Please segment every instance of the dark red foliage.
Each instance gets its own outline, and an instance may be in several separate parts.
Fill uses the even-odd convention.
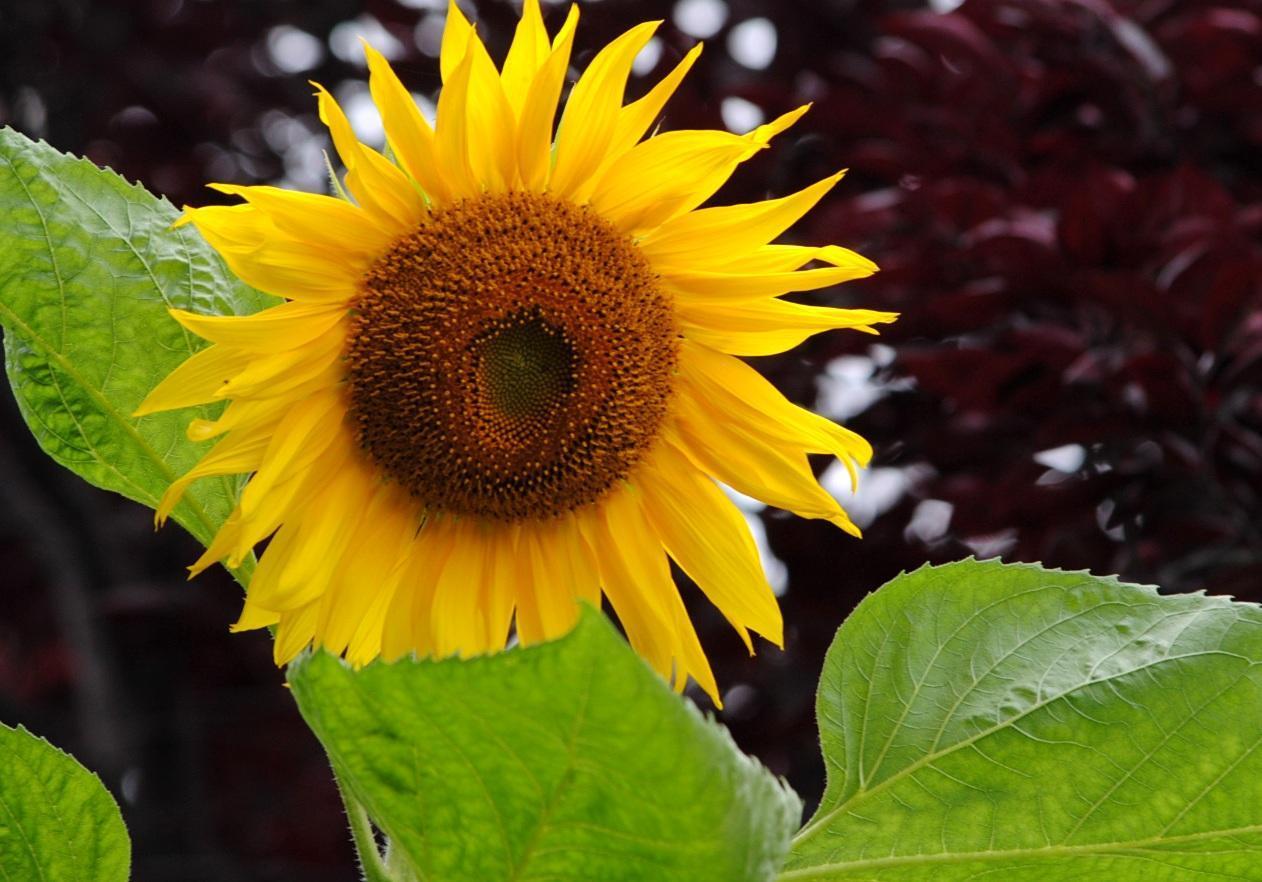
[[[857,421],[871,436],[898,438],[903,446],[889,461],[927,463],[935,472],[915,492],[953,504],[952,526],[933,550],[952,555],[972,538],[1015,528],[1007,557],[1113,572],[1180,591],[1202,588],[1258,598],[1262,539],[1257,526],[1262,478],[1258,430],[1262,265],[1258,110],[1262,99],[1262,18],[1255,3],[1233,8],[1187,3],[1114,8],[1104,3],[971,2],[947,17],[921,11],[893,13],[879,20],[873,67],[861,82],[839,83],[837,103],[862,124],[841,123],[832,134],[838,155],[863,157],[851,163],[873,188],[815,217],[807,236],[864,243],[885,268],[856,298],[903,310],[904,318],[885,337],[897,352],[886,371],[915,378],[915,388],[890,396]],[[1035,465],[1034,454],[1067,445],[1085,447],[1082,463],[1062,474]],[[816,345],[822,357],[834,352],[827,338]]]
[[[1262,600],[1262,108],[1262,3],[1257,0],[973,0],[943,15],[908,0],[727,0],[728,17],[666,115],[669,128],[720,126],[722,100],[739,96],[771,116],[810,100],[815,106],[793,134],[753,161],[720,195],[727,202],[784,194],[845,166],[850,175],[793,234],[804,242],[842,242],[878,260],[881,274],[807,300],[899,310],[904,316],[879,339],[833,333],[758,366],[795,399],[813,406],[836,358],[867,366],[869,404],[847,420],[875,443],[878,467],[901,482],[857,543],[827,525],[764,513],[771,548],[788,566],[788,648],[749,658],[719,617],[689,595],[728,698],[723,716],[740,743],[814,800],[823,787],[812,709],[816,673],[837,624],[858,599],[902,569],[979,552],[1155,582],[1174,592],[1201,589]],[[23,722],[79,753],[119,794],[136,835],[137,880],[350,879],[350,854],[323,759],[271,668],[265,637],[227,635],[240,595],[220,574],[183,587],[180,566],[196,556],[190,541],[170,529],[154,538],[146,514],[65,478],[38,455],[10,405],[3,413],[0,628],[0,719]],[[328,54],[327,38],[340,22],[368,13],[401,43],[401,74],[420,93],[437,88],[436,61],[417,50],[416,27],[436,14],[391,0],[237,3],[190,0],[8,0],[0,40],[0,119],[113,167],[180,202],[209,202],[205,180],[266,181],[292,172],[294,132],[318,132],[307,76],[335,85],[363,79],[361,68]],[[584,8],[577,61],[636,20],[671,17],[675,0],[608,0]],[[282,75],[267,52],[267,35],[281,23],[317,36],[326,52],[312,71]],[[778,49],[766,70],[745,69],[723,48],[734,27],[759,16],[775,25]],[[483,3],[480,28],[501,54],[514,21],[509,5]],[[668,22],[657,77],[693,42]]]

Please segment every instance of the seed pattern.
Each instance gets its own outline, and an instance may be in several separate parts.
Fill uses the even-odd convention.
[[[678,344],[672,307],[634,243],[588,209],[537,194],[510,193],[468,199],[432,213],[417,230],[396,242],[366,273],[357,299],[347,349],[349,417],[359,444],[377,466],[432,511],[512,522],[556,516],[600,499],[617,481],[626,477],[655,439],[669,404]]]

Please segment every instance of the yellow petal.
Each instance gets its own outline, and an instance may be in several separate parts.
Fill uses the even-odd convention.
[[[254,630],[277,624],[281,618],[281,614],[275,611],[267,610],[252,604],[247,594],[242,611],[236,622],[229,629],[234,633],[250,630]]]
[[[714,131],[675,131],[656,136],[634,147],[602,171],[592,202],[622,230],[635,234],[644,233],[702,204],[724,184],[738,165],[768,145],[772,138],[790,126],[810,108],[806,105],[783,115],[743,136]]]
[[[250,252],[277,236],[279,232],[270,218],[255,206],[247,204],[225,205],[200,207],[184,206],[182,214],[172,225],[173,230],[192,224],[200,230],[204,227],[217,234],[219,239],[225,246],[235,250]],[[225,185],[210,184],[210,189],[217,189]]]
[[[449,0],[440,51],[440,72],[444,86],[450,81],[455,71],[465,57],[469,40],[473,33],[473,27],[454,0]]]
[[[282,614],[280,618],[273,650],[274,660],[277,666],[285,666],[313,641],[318,613],[318,603],[312,603],[305,607]]]
[[[259,608],[283,614],[293,608],[273,602],[274,587],[290,560],[301,549],[302,529],[301,516],[292,512],[288,518],[271,537],[251,578],[247,591],[252,603]]]
[[[294,260],[276,260],[278,248],[269,248],[256,255],[244,256],[222,250],[211,236],[206,236],[209,243],[219,251],[233,273],[248,284],[262,291],[284,298],[325,305],[344,305],[355,296],[357,276],[347,267],[337,267],[301,258]]]
[[[610,494],[603,503],[580,517],[580,524],[597,559],[602,585],[633,646],[660,674],[681,690],[690,674],[718,705],[720,701],[713,675],[680,598],[659,540],[650,530],[633,490],[626,488]]]
[[[337,260],[331,258],[345,258],[345,254],[320,255],[310,244],[296,242],[277,235],[269,220],[263,229],[256,227],[257,241],[247,243],[239,229],[232,229],[224,220],[244,221],[252,219],[242,213],[228,214],[242,209],[249,210],[249,206],[234,206],[229,208],[215,207],[196,210],[191,215],[193,222],[206,240],[222,257],[237,276],[256,288],[280,296],[311,303],[334,304],[346,303],[355,294],[357,281],[366,263],[361,266],[354,258]],[[255,220],[266,221],[255,211]]]
[[[472,56],[466,102],[470,166],[486,192],[504,192],[514,184],[516,179],[516,119],[504,93],[499,76],[483,45],[475,34],[470,39],[468,54]]]
[[[472,195],[482,191],[503,192],[514,184],[516,177],[515,114],[505,95],[500,77],[481,40],[453,1],[449,6],[440,60],[445,87],[439,97],[437,154],[446,173],[456,177],[453,196]]]
[[[346,184],[351,194],[363,209],[373,215],[376,222],[384,227],[405,231],[414,228],[425,212],[421,198],[400,169],[377,152],[361,144],[356,137],[344,113],[332,95],[320,84],[314,82],[320,118],[328,128],[336,149],[347,169]]]
[[[613,490],[601,504],[581,513],[579,522],[586,541],[596,557],[602,587],[636,651],[662,676],[670,678],[675,652],[675,624],[669,612],[669,601],[660,595],[677,590],[671,580],[667,559],[658,542],[649,534],[638,505],[626,487]]]
[[[681,130],[664,133],[635,146],[609,167],[591,197],[592,207],[622,230],[632,234],[655,227],[674,216],[689,210],[709,197],[730,174],[731,170],[754,150],[746,137],[715,130]],[[703,190],[712,180],[715,185],[707,191]]]
[[[679,395],[688,395],[691,400],[682,399],[677,427],[681,440],[680,448],[697,467],[739,492],[777,508],[792,512],[802,517],[824,519],[853,535],[858,535],[858,530],[834,497],[820,486],[801,447],[783,442],[774,443],[732,421],[729,414],[719,412],[706,400],[692,393],[686,383],[681,382]],[[846,464],[854,469],[848,458]]]
[[[649,22],[638,25],[617,38],[598,53],[574,87],[567,102],[556,137],[556,163],[548,188],[559,197],[582,203],[595,185],[593,175],[603,163],[616,130],[627,80],[635,57],[652,36],[660,22]]]
[[[196,353],[185,361],[155,387],[134,411],[133,416],[140,417],[157,412],[171,410],[209,402],[215,399],[219,391],[250,364],[254,356],[245,351],[222,346],[211,346]]]
[[[359,259],[362,264],[368,262],[389,245],[393,237],[392,227],[382,225],[363,209],[345,200],[325,195],[288,190],[270,186],[244,186],[228,184],[209,184],[211,189],[246,200],[247,205],[270,221],[276,232],[269,231],[265,239],[275,238],[277,232],[287,240],[308,246],[314,254],[322,254],[336,262]],[[200,230],[215,221],[200,219],[224,207],[213,206],[190,210]],[[214,225],[221,236],[231,236],[234,227],[240,228],[241,218],[225,217],[223,223]],[[227,208],[240,210],[245,206],[231,206]]]
[[[530,574],[529,588],[533,596],[545,639],[555,639],[569,632],[577,622],[578,612],[577,598],[570,562],[561,557],[562,549],[556,523],[540,524],[527,523],[522,526],[518,542],[518,556],[529,562]]]
[[[680,299],[700,309],[710,305],[733,305],[733,301],[746,301],[777,297],[786,293],[816,290],[871,275],[875,267],[871,261],[845,249],[819,248],[813,259],[835,262],[833,266],[797,271],[764,272],[699,270],[654,265],[664,282]]]
[[[692,67],[702,51],[702,44],[697,43],[675,67],[644,96],[622,108],[619,114],[614,134],[600,167],[592,176],[597,179],[603,175],[604,171],[636,144],[659,116],[665,104],[674,93],[683,78]]]
[[[599,608],[601,596],[599,573],[594,556],[580,533],[577,517],[566,515],[551,522],[524,524],[518,528],[512,570],[515,575],[517,606],[517,633],[522,644],[526,645],[557,638],[568,632],[576,622],[578,611],[577,600],[581,598]]]
[[[240,532],[242,522],[239,513],[234,511],[225,521],[218,531],[205,551],[194,564],[187,568],[191,579],[210,566],[228,556]]]
[[[384,631],[386,618],[391,602],[399,590],[399,579],[392,579],[381,591],[372,593],[370,604],[358,622],[345,651],[347,662],[357,669],[368,664],[382,655],[382,636]],[[409,556],[399,562],[405,574],[413,563]]]
[[[156,509],[155,524],[163,524],[190,484],[203,477],[241,474],[253,471],[261,462],[270,440],[268,434],[257,432],[239,432],[230,435],[219,442],[191,469],[168,486]]]
[[[433,622],[431,613],[437,580],[453,547],[453,533],[444,520],[431,520],[422,527],[416,537],[412,553],[412,567],[400,583],[387,611],[383,624],[381,653],[384,660],[391,661],[411,652],[423,655],[432,651],[434,643],[433,631],[442,624]]]
[[[238,521],[229,546],[228,562],[229,566],[238,566],[258,543],[269,536],[295,512],[302,512],[337,473],[353,466],[348,443],[339,443],[336,437],[304,468],[292,470],[277,480],[270,480],[268,493],[256,495],[256,500],[244,515],[239,506],[236,514]],[[245,486],[242,497],[258,479],[257,473]]]
[[[775,119],[756,128],[745,136],[754,144],[761,145],[766,145],[774,138],[792,126],[811,109],[811,104],[808,103],[785,113]]]
[[[516,117],[519,119],[532,83],[537,73],[549,55],[550,47],[538,0],[525,0],[521,16],[503,66],[501,79],[503,91]]]
[[[431,200],[439,204],[446,204],[452,200],[451,190],[443,175],[437,157],[434,132],[421,113],[410,93],[403,85],[386,59],[365,42],[364,47],[370,73],[369,86],[373,101],[379,110],[390,149],[403,168],[418,184]]]
[[[669,443],[660,446],[651,460],[642,467],[634,479],[643,492],[643,508],[654,530],[671,556],[727,618],[739,628],[750,628],[782,647],[783,625],[779,606],[765,576],[756,547],[744,517],[713,481],[700,472]]]
[[[439,96],[437,109],[435,150],[438,161],[454,199],[476,196],[483,191],[471,161],[471,153],[467,106],[473,67],[473,54],[466,52],[445,83]],[[452,27],[449,18],[448,31]],[[444,58],[449,54],[444,50]]]
[[[680,374],[692,388],[697,398],[709,402],[718,413],[726,414],[729,421],[765,438],[794,445],[807,452],[832,454],[845,461],[866,467],[872,456],[871,446],[859,435],[811,411],[789,402],[775,387],[752,368],[738,359],[693,343],[686,343],[680,347]]]
[[[288,302],[248,316],[205,316],[178,309],[169,310],[172,317],[190,331],[211,342],[244,350],[273,352],[293,349],[329,332],[346,316],[344,307],[296,302]]]
[[[752,356],[776,354],[795,347],[812,335],[828,330],[845,328],[873,334],[878,333],[871,325],[894,321],[898,314],[862,309],[843,309],[805,305],[773,299],[762,301],[709,304],[697,300],[679,301],[676,305],[681,329],[688,338],[722,352],[737,355]]]
[[[518,129],[517,154],[520,180],[526,189],[540,193],[547,187],[551,164],[554,117],[567,70],[580,8],[573,4],[546,61],[535,76],[520,114]]]
[[[561,571],[570,588],[570,593],[597,608],[601,606],[601,594],[599,572],[595,556],[580,531],[578,518],[571,514],[557,519],[551,529],[557,549],[555,553],[567,566]]]
[[[249,365],[216,391],[216,398],[259,399],[296,396],[298,390],[307,387],[333,386],[341,380],[343,372],[340,361],[345,340],[339,335],[327,334],[305,346],[268,355],[256,354]]]
[[[232,429],[252,430],[259,427],[267,431],[284,416],[285,408],[272,401],[243,401],[231,401],[216,420],[194,419],[187,425],[186,434],[190,441],[199,442],[206,441]]]
[[[329,448],[337,433],[342,430],[341,420],[343,408],[339,391],[334,389],[310,397],[293,405],[289,412],[276,428],[265,457],[254,476],[243,491],[237,506],[243,518],[251,517],[272,489],[292,475],[301,474]]]
[[[727,261],[705,267],[716,271],[753,274],[790,272],[816,260],[836,266],[853,265],[857,273],[862,266],[874,273],[877,269],[876,265],[861,255],[839,246],[809,246],[778,244],[767,244],[738,255],[731,255]]]
[[[483,621],[485,629],[485,646],[491,650],[503,648],[508,639],[516,605],[517,589],[520,583],[514,529],[506,528],[489,531],[488,540],[491,546],[488,552],[490,556],[490,568],[479,593],[479,604],[483,612]]]
[[[434,590],[430,616],[433,626],[434,652],[441,657],[457,654],[467,656],[486,652],[485,638],[487,633],[478,599],[482,586],[493,576],[494,558],[494,544],[487,535],[491,531],[508,529],[498,525],[491,526],[469,520],[449,524],[444,523],[436,529],[451,529],[451,549],[437,579]]]
[[[521,645],[528,646],[543,642],[547,639],[539,602],[535,592],[534,571],[529,559],[523,559],[517,555],[514,547],[513,569],[514,575],[515,607],[515,628],[517,639]]]
[[[673,674],[674,686],[677,692],[683,692],[689,678],[695,680],[711,699],[717,709],[721,710],[723,706],[717,683],[707,658],[700,643],[694,626],[678,594],[671,597],[671,611],[678,636],[678,656],[675,662]]]
[[[505,567],[506,577],[511,578],[517,601],[517,634],[524,646],[561,636],[573,626],[578,609],[576,601],[581,598],[599,609],[601,604],[601,579],[595,556],[581,532],[578,517],[570,513],[548,524],[533,524],[519,529],[519,541],[511,548],[511,563]]]
[[[375,489],[355,469],[346,469],[335,475],[312,499],[311,503],[297,518],[284,523],[263,554],[249,589],[257,604],[265,608],[281,611],[297,609],[321,598],[335,573]],[[274,566],[276,555],[281,557]]]
[[[689,267],[730,262],[733,254],[743,254],[772,241],[808,212],[843,176],[844,170],[789,196],[757,203],[703,208],[675,218],[646,235],[638,244],[655,264]]]
[[[347,553],[342,558],[322,602],[317,634],[320,644],[333,653],[342,653],[348,649],[365,619],[385,605],[382,598],[390,596],[406,571],[410,549],[417,527],[414,506],[406,505],[398,496],[397,489],[388,485],[379,485],[361,519]],[[376,652],[380,646],[380,625],[377,625]],[[361,639],[359,649],[367,641]]]
[[[692,47],[680,62],[644,96],[620,109],[614,135],[598,168],[591,175],[593,181],[599,180],[611,166],[636,144],[659,116],[664,106],[701,53],[703,46],[699,43]]]

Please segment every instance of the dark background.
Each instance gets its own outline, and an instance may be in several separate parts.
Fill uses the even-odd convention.
[[[1262,598],[1262,2],[973,0],[948,13],[907,2],[824,0],[606,0],[584,5],[575,57],[580,68],[607,39],[641,19],[664,18],[658,64],[630,85],[635,95],[723,19],[665,117],[668,128],[746,126],[811,100],[813,112],[738,174],[719,199],[742,201],[783,194],[848,165],[851,174],[792,235],[805,243],[846,243],[881,263],[881,275],[815,296],[815,301],[900,310],[904,317],[878,340],[835,332],[758,366],[796,400],[843,418],[875,443],[877,461],[853,510],[867,528],[861,543],[826,525],[764,511],[758,516],[787,575],[788,648],[749,659],[717,615],[689,595],[728,702],[722,717],[741,744],[813,801],[823,788],[812,706],[817,669],[837,625],[857,600],[903,569],[975,554],[1120,575],[1166,587]],[[150,512],[88,487],[41,457],[5,392],[0,418],[0,720],[25,723],[103,774],[133,832],[137,881],[353,880],[352,854],[326,762],[282,686],[265,634],[228,635],[241,594],[220,570],[183,584],[195,543],[173,526],[153,535]],[[371,131],[354,34],[361,31],[394,55],[405,83],[433,98],[441,1],[295,0],[288,2],[5,0],[0,1],[0,121],[113,168],[182,204],[214,201],[206,180],[323,187],[320,132],[307,78],[327,83]],[[501,58],[516,16],[507,4],[482,2],[480,31]],[[774,32],[774,58],[756,57]]]

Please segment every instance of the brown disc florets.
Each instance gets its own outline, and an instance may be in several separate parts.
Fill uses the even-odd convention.
[[[629,472],[658,434],[669,400],[678,347],[671,307],[637,246],[590,210],[533,193],[478,196],[433,212],[417,230],[401,239],[364,275],[347,348],[350,419],[362,449],[386,473],[431,510],[512,521],[558,515],[597,500]]]

